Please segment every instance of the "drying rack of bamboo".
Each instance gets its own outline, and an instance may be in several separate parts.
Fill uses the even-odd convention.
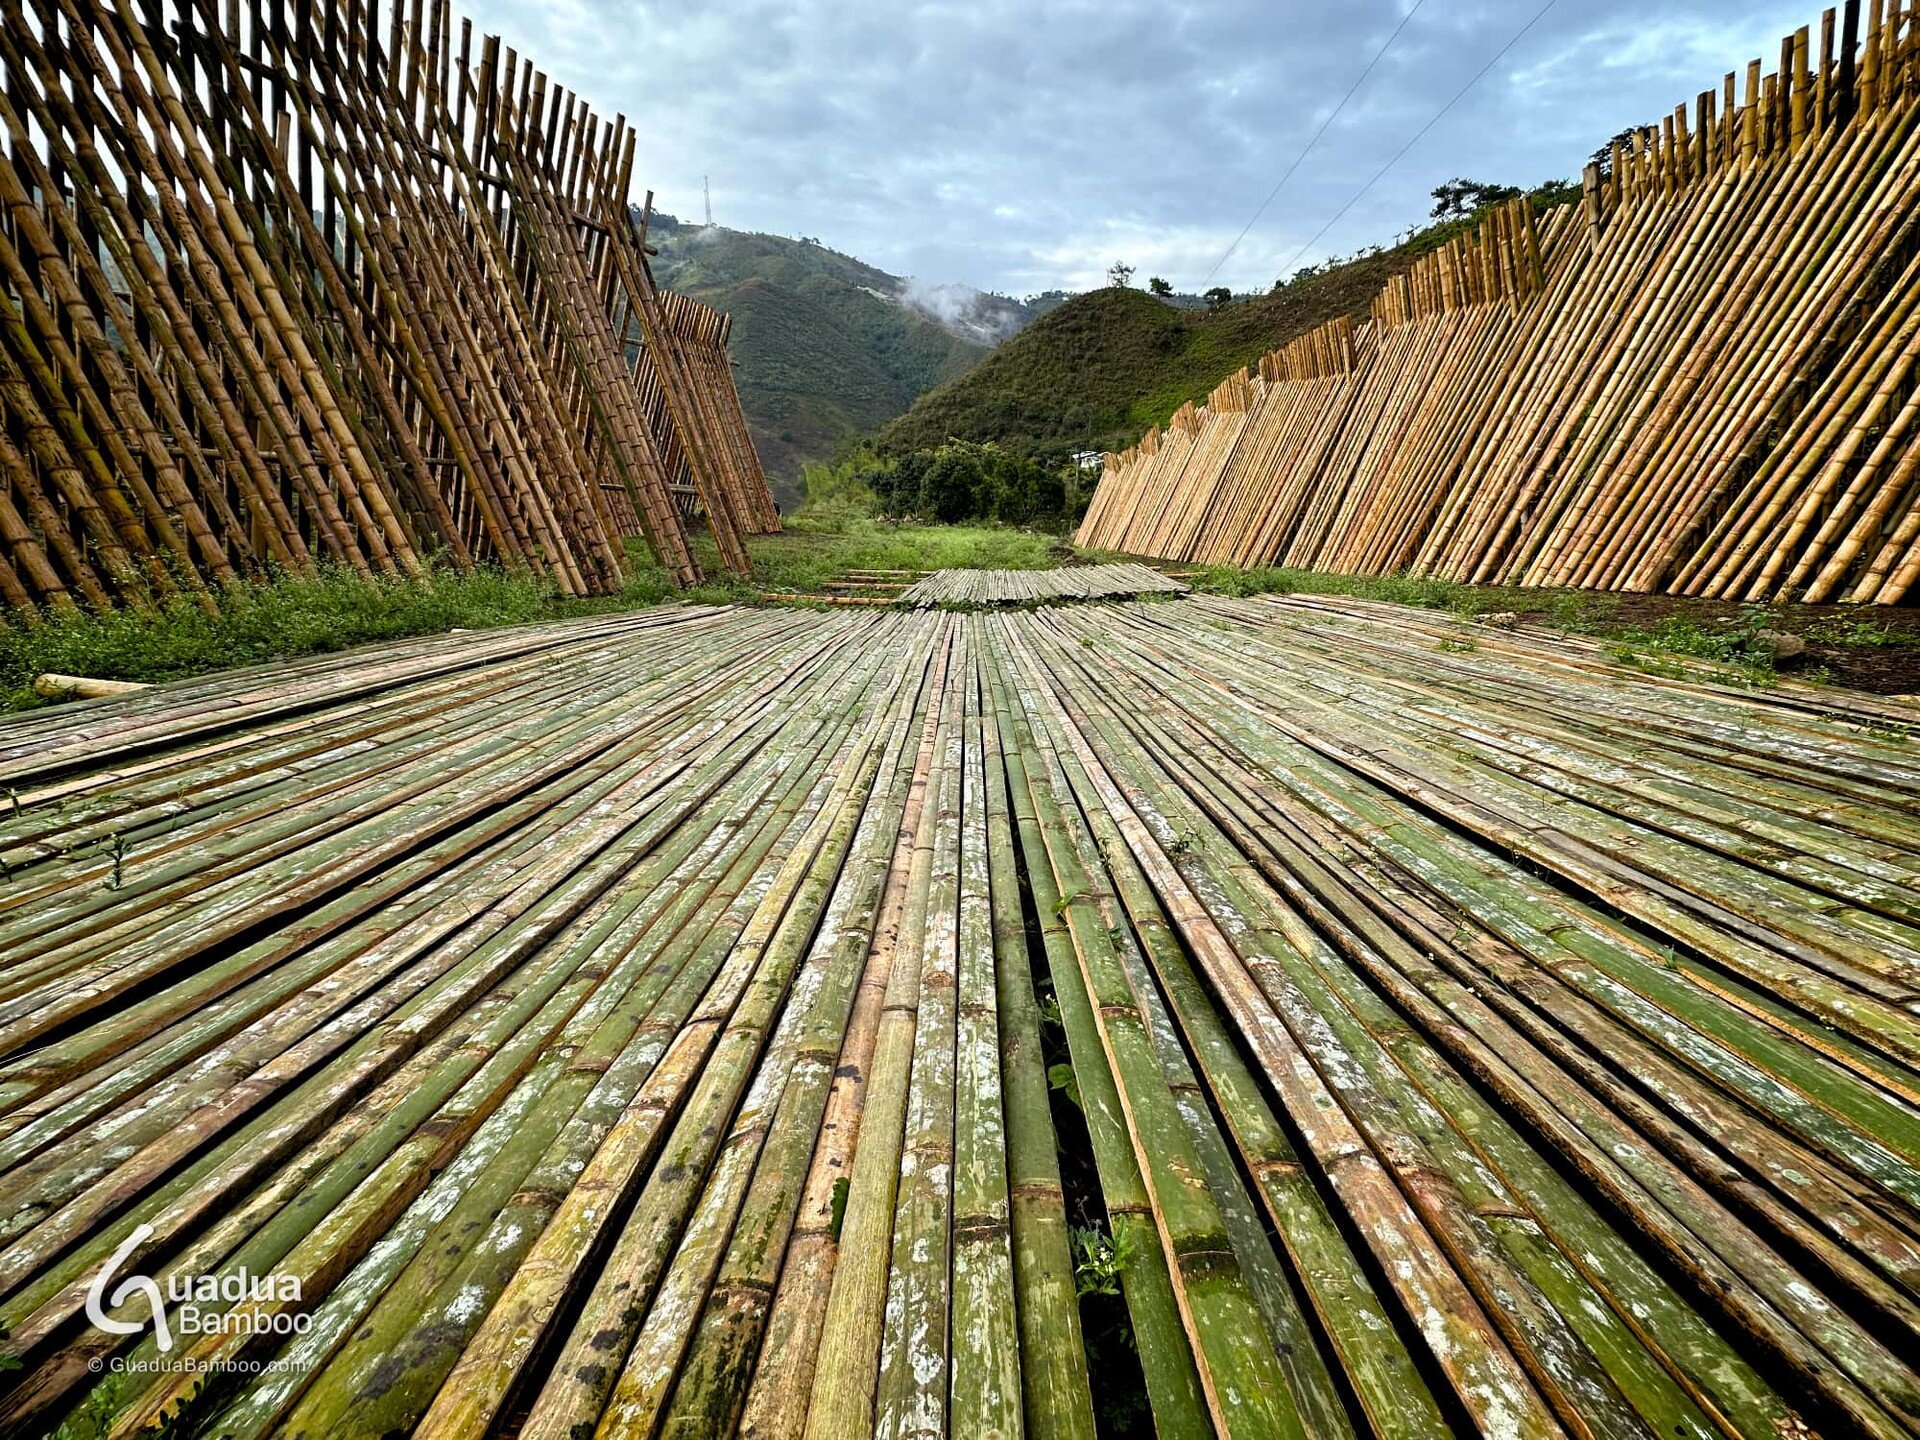
[[[1920,13],[1911,0],[1854,1],[1785,39],[1775,74],[1756,61],[1586,170],[1583,199],[1534,216],[1522,201],[1504,206],[1388,285],[1357,332],[1338,322],[1266,358],[1254,373],[1108,463],[1078,538],[1081,544],[1163,558],[1378,574],[1404,570],[1462,581],[1677,593],[1749,600],[1901,602],[1920,578]]]
[[[894,602],[908,608],[967,607],[1052,603],[1068,600],[1108,600],[1132,598],[1147,594],[1185,594],[1190,587],[1143,564],[1124,563],[1030,570],[952,568],[936,571],[905,588]]]
[[[661,291],[661,313],[668,335],[682,346],[699,392],[706,397],[703,423],[712,423],[721,439],[712,450],[721,485],[744,535],[779,533],[779,518],[744,420],[725,347],[731,330],[731,317],[683,294]],[[661,464],[675,507],[685,523],[699,521],[706,510],[688,452],[681,442],[666,395],[646,356],[643,335],[630,328],[628,345],[645,424],[658,441]],[[608,478],[600,485],[625,534],[640,534],[638,518],[625,487]]]
[[[681,584],[701,576],[670,488],[684,474],[730,569],[749,568],[741,536],[776,524],[724,357],[725,321],[703,305],[656,289],[628,201],[636,134],[622,117],[607,122],[499,42],[454,22],[445,1],[327,6],[304,0],[6,0],[0,46],[0,201],[0,599],[30,624],[38,607],[155,607],[183,595],[216,609],[224,588],[272,570],[306,574],[327,561],[366,574],[422,575],[439,560],[464,569],[484,560],[546,576],[567,594],[619,589],[634,535]]]
[[[1299,597],[945,612],[679,608],[414,641],[84,702],[0,723],[0,1356],[0,1436],[39,1436],[78,1412],[89,1434],[254,1437],[978,1437],[1092,1440],[1097,1406],[1145,1402],[1161,1436],[1734,1440],[1912,1436],[1920,1420],[1912,1336],[1920,1324],[1920,709],[1791,685],[1761,693],[1621,672],[1593,645],[1353,600]],[[119,1331],[86,1323],[87,1291],[107,1266],[175,1293],[193,1277],[254,1278],[244,1298],[207,1299],[164,1357],[140,1291],[103,1292]],[[1118,1312],[1132,1341],[1089,1362],[1081,1318]],[[1117,1291],[1076,1300],[1076,1265]]]

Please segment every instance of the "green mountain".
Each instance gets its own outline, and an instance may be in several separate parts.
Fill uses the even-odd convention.
[[[1058,291],[1029,299],[1029,325],[970,372],[925,394],[873,438],[873,448],[886,457],[934,450],[951,440],[995,445],[1013,455],[1056,466],[1076,453],[1122,450],[1152,426],[1163,425],[1184,403],[1201,401],[1222,379],[1292,339],[1341,315],[1363,321],[1377,292],[1423,255],[1481,224],[1490,207],[1525,194],[1537,212],[1580,199],[1578,184],[1554,179],[1528,189],[1458,178],[1434,189],[1434,220],[1391,249],[1372,247],[1350,258],[1304,268],[1266,293],[1235,300],[1219,290],[1200,296],[1111,287],[1064,299]]]
[[[881,429],[873,443],[884,455],[936,448],[950,439],[991,443],[1046,463],[1062,462],[1075,452],[1122,449],[1152,425],[1163,424],[1185,401],[1199,401],[1227,375],[1294,337],[1341,314],[1364,317],[1374,295],[1388,279],[1409,267],[1425,243],[1360,257],[1315,273],[1303,272],[1283,288],[1216,309],[1195,308],[1191,297],[1157,298],[1141,290],[1111,286],[1069,299],[1042,315],[965,374],[920,397],[907,412]]]
[[[871,433],[904,412],[922,393],[963,376],[1026,323],[1030,311],[1020,302],[958,286],[928,286],[878,269],[810,240],[690,225],[656,212],[650,221],[649,240],[660,249],[653,269],[661,284],[697,297],[735,318],[731,349],[743,406],[760,457],[782,505],[797,502],[801,464],[831,458],[844,441]]]

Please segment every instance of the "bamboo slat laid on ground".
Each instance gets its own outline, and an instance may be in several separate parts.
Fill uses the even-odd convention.
[[[903,589],[894,603],[911,608],[1002,606],[1053,603],[1066,600],[1104,600],[1132,598],[1145,594],[1183,594],[1190,588],[1143,564],[1126,563],[1037,570],[946,569],[934,572]]]
[[[1920,1423],[1909,1336],[1920,1329],[1920,710],[1787,686],[1765,693],[1625,672],[1591,644],[1350,599],[1179,599],[945,613],[684,607],[429,639],[80,702],[0,723],[0,1354],[0,1434],[435,1436],[1092,1436],[1120,1422],[1169,1436],[1910,1436]]]
[[[1251,398],[1232,382],[1107,464],[1077,539],[1084,545],[1166,558],[1381,574],[1405,569],[1457,580],[1695,594],[1746,600],[1901,601],[1920,578],[1920,276],[1913,253],[1920,206],[1920,95],[1912,76],[1917,19],[1911,5],[1852,4],[1826,13],[1816,54],[1807,29],[1788,39],[1777,76],[1750,66],[1739,99],[1734,75],[1588,168],[1582,199],[1535,217],[1521,200],[1495,208],[1473,234],[1453,238],[1383,289],[1357,336],[1342,319],[1267,356]]]
[[[240,581],[332,563],[366,573],[421,575],[433,562],[537,572],[568,593],[613,593],[628,578],[627,540],[640,538],[678,584],[700,576],[672,490],[684,465],[728,567],[749,569],[742,536],[778,528],[725,358],[725,317],[654,286],[629,208],[633,129],[604,121],[489,37],[477,47],[444,4],[317,6],[298,0],[218,7],[207,0],[11,0],[3,9],[0,190],[10,220],[0,240],[0,599],[26,624],[44,607],[151,607],[179,595],[216,610]],[[631,323],[645,344],[623,347]]]

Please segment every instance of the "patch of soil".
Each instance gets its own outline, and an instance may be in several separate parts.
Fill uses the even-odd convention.
[[[1780,667],[1783,675],[1825,668],[1831,684],[1871,693],[1893,695],[1920,694],[1920,607],[1791,603],[1768,607],[1762,628],[1802,636],[1809,648],[1793,665]],[[1694,597],[1622,593],[1593,596],[1596,620],[1603,619],[1602,634],[1616,626],[1650,627],[1675,616],[1707,628],[1738,628],[1748,624],[1751,608],[1729,601]],[[1520,610],[1524,619],[1552,625],[1560,619],[1553,611],[1535,607]]]

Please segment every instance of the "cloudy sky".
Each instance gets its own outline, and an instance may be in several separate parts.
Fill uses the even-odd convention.
[[[1196,290],[1292,162],[1404,19],[1398,38],[1211,283],[1263,289],[1285,268],[1385,241],[1425,217],[1431,187],[1457,174],[1518,185],[1575,174],[1593,147],[1627,125],[1656,118],[1755,56],[1777,57],[1779,37],[1818,14],[1809,0],[1559,0],[1536,20],[1541,0],[1184,0],[663,0],[469,0],[458,6],[606,112],[622,111],[640,125],[636,185],[653,187],[660,209],[698,219],[703,175],[710,175],[716,221],[735,228],[814,237],[894,272],[1017,294],[1095,285],[1115,259]],[[1356,205],[1302,254],[1312,237],[1517,34],[1518,42]]]

